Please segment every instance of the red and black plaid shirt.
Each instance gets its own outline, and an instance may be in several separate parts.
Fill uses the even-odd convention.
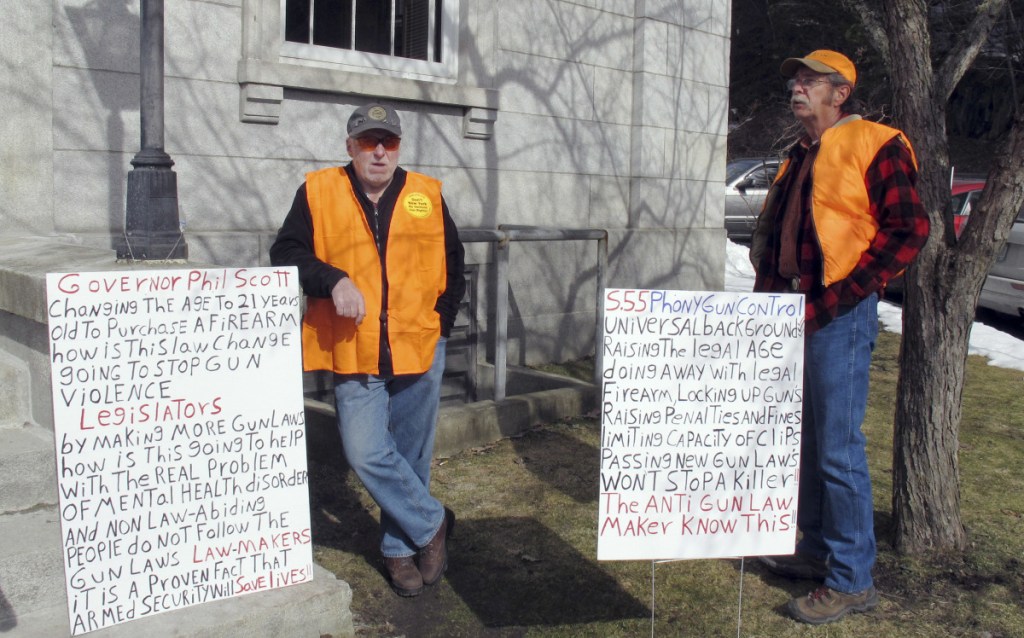
[[[807,335],[825,326],[846,308],[851,307],[882,289],[887,282],[906,268],[924,245],[929,232],[929,220],[916,191],[917,173],[908,149],[897,136],[880,149],[867,171],[865,178],[872,214],[879,224],[878,232],[851,273],[845,278],[827,287],[823,285],[823,264],[821,250],[810,211],[811,205],[812,177],[808,177],[801,186],[802,219],[797,239],[797,258],[800,273],[798,290],[793,289],[791,280],[779,275],[779,248],[781,223],[776,223],[770,234],[757,271],[754,290],[760,292],[803,292],[806,296],[805,326]],[[779,185],[783,190],[789,186],[786,182],[799,174],[800,163],[808,157],[808,146],[805,142],[796,144],[790,151],[790,164]],[[779,209],[774,218],[781,221],[789,194],[783,193],[774,200]]]

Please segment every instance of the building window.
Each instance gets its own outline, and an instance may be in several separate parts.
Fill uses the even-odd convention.
[[[397,77],[454,79],[456,74],[457,31],[456,26],[457,0],[283,0],[283,42],[282,53],[284,57],[352,67],[361,67]]]
[[[463,108],[463,136],[470,139],[491,139],[498,112],[499,90],[474,85],[459,76],[459,47],[460,21],[477,25],[485,33],[494,32],[497,12],[487,3],[458,0],[241,0],[242,34],[237,80],[240,87],[239,120],[246,123],[278,124],[287,89],[359,96],[363,99],[380,99]]]

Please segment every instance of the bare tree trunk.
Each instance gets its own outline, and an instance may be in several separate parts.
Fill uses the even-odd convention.
[[[897,390],[893,458],[893,510],[895,525],[895,546],[899,552],[916,553],[932,549],[963,549],[966,545],[966,535],[961,516],[958,461],[959,429],[968,339],[977,296],[958,294],[946,298],[923,292],[925,285],[948,291],[962,284],[956,275],[940,276],[942,256],[932,249],[929,255],[922,255],[905,288],[903,339],[900,354],[901,372]]]
[[[931,237],[905,278],[903,336],[900,355],[901,372],[896,404],[893,462],[893,501],[897,550],[912,552],[927,548],[964,548],[967,537],[961,520],[957,450],[960,406],[969,332],[976,296],[965,300],[963,295],[945,299],[935,292],[956,290],[957,275],[942,266],[948,261],[944,228],[948,221],[940,213],[949,199],[949,190],[943,186],[949,165],[945,126],[945,99],[935,100],[934,75],[929,56],[930,40],[925,3],[914,0],[894,0],[886,4],[884,22],[890,37],[890,50],[894,60],[914,60],[912,64],[893,64],[894,118],[910,138],[920,157],[919,193],[932,221]],[[897,29],[902,37],[891,37]]]
[[[958,244],[949,246],[934,233],[907,277],[906,285],[894,438],[893,514],[896,523],[895,544],[900,552],[915,553],[932,550],[961,550],[967,541],[960,510],[958,454],[964,374],[969,338],[977,299],[994,256],[1006,240],[1014,218],[1024,199],[1024,115],[1019,116],[988,179],[989,184]]]
[[[1002,246],[1024,194],[1024,121],[1019,117],[989,179],[989,183],[959,243],[954,235],[949,211],[949,165],[945,121],[946,100],[965,68],[960,60],[937,73],[931,65],[927,4],[921,0],[890,0],[885,4],[883,20],[893,60],[904,61],[891,66],[894,91],[894,117],[917,149],[920,167],[919,191],[932,223],[930,240],[907,275],[894,438],[893,469],[893,505],[897,550],[908,553],[964,549],[967,539],[961,516],[958,456],[961,403],[969,338],[977,299],[996,251]],[[979,11],[995,11],[1001,3],[990,0],[979,4]]]

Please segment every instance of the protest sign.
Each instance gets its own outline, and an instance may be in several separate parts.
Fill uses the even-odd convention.
[[[309,581],[313,578],[302,389],[298,276],[294,268],[235,268],[214,270],[135,270],[49,274],[46,279],[60,516],[71,631],[75,635],[146,616],[232,596]]]
[[[601,463],[598,529],[598,558],[603,560],[708,558],[794,552],[801,422],[804,301],[801,295],[622,289],[607,289],[604,297],[603,356]]]

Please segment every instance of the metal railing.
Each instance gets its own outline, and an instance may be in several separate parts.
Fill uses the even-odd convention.
[[[596,280],[596,301],[594,383],[599,386],[602,366],[602,356],[600,338],[603,326],[603,292],[605,285],[607,258],[607,231],[602,229],[584,229],[550,228],[516,225],[501,225],[496,229],[464,228],[459,231],[460,239],[465,243],[491,243],[495,244],[496,288],[496,303],[494,324],[492,328],[495,357],[494,366],[494,401],[502,401],[506,396],[507,374],[507,345],[508,341],[510,248],[512,243],[522,241],[563,241],[596,240],[598,249]]]

